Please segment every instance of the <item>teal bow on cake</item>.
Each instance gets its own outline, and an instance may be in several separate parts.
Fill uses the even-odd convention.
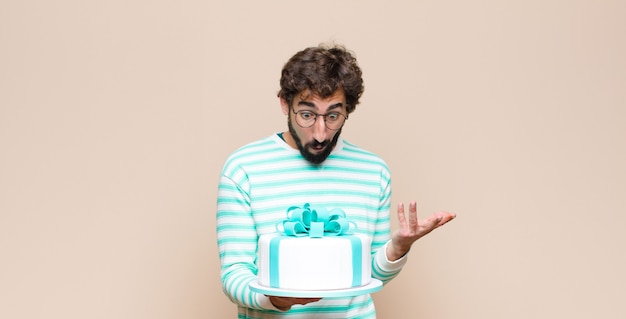
[[[287,219],[277,225],[277,229],[281,224],[285,235],[298,237],[305,236],[316,237],[346,235],[352,234],[357,224],[347,219],[344,211],[338,208],[329,210],[320,206],[315,206],[305,203],[303,207],[296,206],[292,206],[287,209]]]

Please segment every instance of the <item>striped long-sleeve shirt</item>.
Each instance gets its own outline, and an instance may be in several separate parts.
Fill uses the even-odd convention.
[[[303,306],[297,305],[286,312],[278,311],[265,295],[251,291],[248,286],[257,276],[257,243],[260,235],[276,231],[276,225],[286,218],[287,208],[308,203],[331,208],[341,208],[357,226],[356,232],[368,235],[372,240],[372,276],[386,283],[398,274],[406,261],[406,257],[394,262],[387,261],[385,247],[390,238],[390,220],[391,181],[389,168],[381,158],[340,138],[332,153],[321,165],[314,165],[305,160],[298,150],[292,148],[275,134],[236,150],[226,161],[219,180],[217,207],[217,235],[221,264],[221,278],[224,292],[238,307],[239,318],[375,318],[375,308],[370,295],[336,298],[327,298]]]

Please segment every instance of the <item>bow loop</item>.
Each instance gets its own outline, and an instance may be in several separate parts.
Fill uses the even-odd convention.
[[[317,237],[345,235],[352,234],[356,228],[356,223],[347,219],[344,211],[338,208],[334,208],[329,211],[325,207],[319,206],[314,206],[306,202],[302,207],[298,206],[292,206],[287,209],[287,218],[275,226],[279,232],[282,225],[282,232],[289,236],[294,236],[298,237],[303,236]]]

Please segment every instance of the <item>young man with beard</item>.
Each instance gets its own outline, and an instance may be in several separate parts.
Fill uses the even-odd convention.
[[[372,276],[385,283],[394,278],[406,263],[408,250],[416,240],[454,218],[455,214],[440,212],[418,221],[415,202],[409,203],[408,215],[402,202],[397,209],[399,229],[390,233],[391,184],[389,168],[380,157],[342,139],[341,130],[359,102],[363,89],[361,71],[353,55],[341,46],[321,46],[308,48],[295,54],[284,66],[280,82],[279,98],[282,111],[287,118],[288,131],[275,134],[242,147],[236,151],[226,160],[219,182],[217,206],[217,233],[221,264],[221,276],[224,292],[238,307],[238,318],[375,318],[375,308],[370,295],[339,298],[296,298],[269,296],[251,291],[248,284],[256,279],[257,268],[256,261],[257,242],[260,235],[275,232],[277,224],[286,218],[286,208],[307,203],[340,208],[357,224],[357,231],[372,238]]]

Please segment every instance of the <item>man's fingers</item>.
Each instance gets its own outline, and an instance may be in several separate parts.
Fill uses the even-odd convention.
[[[456,217],[456,214],[452,213],[442,212],[440,216],[441,216],[441,219],[438,226],[442,226]]]
[[[301,298],[295,302],[298,304],[304,305],[309,303],[316,302],[322,299],[323,298]]]
[[[398,207],[397,212],[399,225],[402,230],[405,226],[406,228],[406,218],[404,209],[404,205],[402,202],[398,204]]]
[[[432,227],[433,229],[441,226],[445,224],[456,217],[456,215],[452,213],[442,212],[438,212],[429,217],[428,219],[429,223],[431,220],[433,223]],[[422,222],[423,227],[425,222]]]
[[[292,306],[297,304],[301,305],[305,305],[309,303],[316,302],[323,298],[304,298],[288,297],[268,296],[273,304],[278,308],[283,311],[289,310]]]
[[[408,214],[405,210],[405,206],[402,202],[398,204],[398,218],[400,233],[407,237],[417,236],[420,237],[445,224],[456,217],[456,214],[447,212],[439,212],[435,213],[429,217],[421,220],[418,218],[416,201],[411,201],[409,204]]]
[[[417,230],[418,226],[418,222],[417,211],[416,203],[415,201],[411,201],[409,205],[409,215],[408,219],[409,223],[410,231],[414,231]]]

